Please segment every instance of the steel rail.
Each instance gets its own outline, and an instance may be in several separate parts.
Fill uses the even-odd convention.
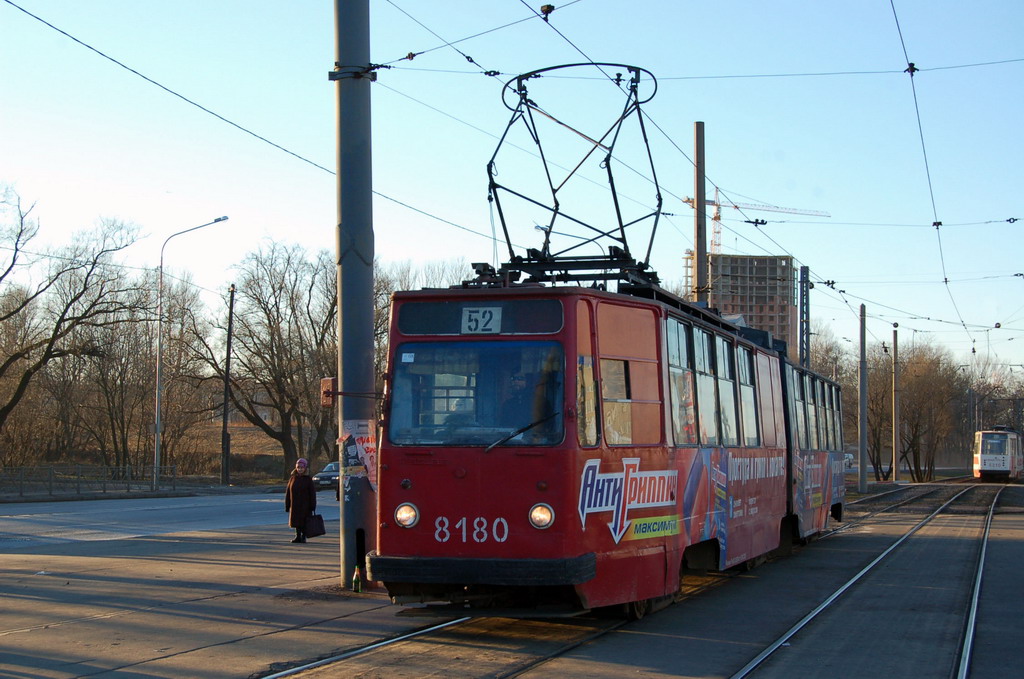
[[[1002,486],[994,497],[988,511],[980,547],[971,599],[964,630],[959,663],[956,675],[957,679],[964,679],[968,677],[974,638],[978,607],[991,524],[994,513],[999,497],[1006,486]]]
[[[265,675],[260,679],[279,679],[293,676],[309,670],[338,662],[407,640],[441,630],[442,629],[469,621],[472,617],[461,618],[418,630],[414,632],[378,642],[336,655],[269,675]]]
[[[824,539],[832,536],[836,534],[845,532],[878,515],[903,506],[917,500],[928,497],[939,492],[943,488],[937,487],[904,499],[882,508],[865,514],[863,516],[844,522],[844,524],[834,529],[829,530],[821,534],[819,539]],[[863,500],[882,498],[897,491],[893,490],[873,496],[861,498],[848,504],[852,505]]]
[[[763,651],[730,677],[730,679],[742,679],[750,674],[812,620],[828,607],[904,542],[930,522],[949,505],[961,496],[978,486],[971,486],[956,494],[906,533],[826,599]]]

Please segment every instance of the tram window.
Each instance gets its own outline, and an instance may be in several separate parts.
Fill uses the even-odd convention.
[[[658,363],[653,361],[600,359],[605,440],[610,445],[652,444],[661,442],[661,404],[658,398]]]
[[[780,402],[779,379],[780,364],[777,358],[771,357],[761,353],[755,353],[755,386],[757,390],[758,410],[764,445],[774,447],[783,443],[785,435],[784,410]]]
[[[837,450],[843,450],[842,420],[842,401],[840,389],[836,385],[831,385],[834,405],[833,409],[834,415],[834,438]]]
[[[595,446],[599,443],[600,430],[597,419],[597,384],[594,361],[591,322],[591,306],[585,300],[579,300],[577,304],[576,323],[578,356],[577,357],[576,393],[577,403],[577,436],[581,446]]]
[[[810,375],[804,374],[803,378],[805,386],[804,395],[807,414],[808,444],[808,448],[812,450],[820,450],[821,446],[818,438],[819,428],[817,425],[818,419],[818,413],[816,405],[816,397],[815,380]]]
[[[679,366],[683,365],[679,350],[680,337],[682,326],[673,319],[669,319],[666,324],[666,338],[669,362],[670,366]]]
[[[629,362],[623,360],[601,359],[601,385],[603,404],[605,438],[610,445],[620,445],[632,443],[632,426],[630,402]]]
[[[717,381],[722,438],[721,443],[727,446],[735,446],[739,444],[739,437],[737,413],[734,350],[732,343],[723,337],[718,336],[716,340],[716,353],[718,373]]]
[[[693,379],[693,372],[688,360],[687,344],[689,335],[689,327],[669,318],[667,322],[667,339],[669,347],[670,393],[674,440],[676,445],[697,444],[695,397]]]
[[[786,370],[789,377],[789,381],[793,388],[793,407],[796,419],[797,436],[798,448],[805,450],[809,449],[807,434],[807,429],[806,414],[804,400],[804,385],[802,374],[794,370],[791,366],[787,365]]]
[[[500,445],[554,445],[563,439],[563,413],[564,358],[561,345],[553,341],[522,341],[478,342],[448,341],[403,344],[397,348],[393,372],[387,435],[397,445],[457,445],[486,446],[499,441],[521,427],[528,427],[523,431]]]
[[[833,450],[832,435],[832,430],[828,415],[828,406],[826,400],[826,384],[820,380],[816,380],[818,396],[818,405],[820,432],[821,448],[824,450]]]
[[[711,333],[695,327],[693,333],[693,343],[697,392],[697,409],[700,426],[700,443],[704,445],[719,445],[719,412],[717,406],[712,337]]]
[[[756,404],[753,359],[752,351],[745,347],[740,347],[738,355],[740,404],[743,438],[743,445],[752,447],[760,445],[760,439],[758,431],[758,416]]]
[[[578,356],[577,375],[577,433],[580,444],[584,446],[595,446],[599,443],[596,406],[597,400],[596,395],[597,387],[594,372],[593,356]]]

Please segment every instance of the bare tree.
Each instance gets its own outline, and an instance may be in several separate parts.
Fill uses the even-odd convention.
[[[934,477],[936,452],[955,434],[961,397],[967,386],[967,380],[948,351],[927,343],[918,343],[901,353],[900,380],[901,387],[900,408],[901,418],[900,459],[907,464],[914,481],[928,481]]]
[[[4,428],[13,411],[25,397],[34,378],[53,361],[67,357],[99,354],[102,349],[90,342],[82,331],[127,322],[126,314],[145,307],[145,291],[125,275],[124,270],[113,262],[114,256],[136,241],[136,228],[117,221],[105,221],[94,231],[75,235],[71,246],[30,256],[24,249],[39,230],[30,217],[32,207],[23,210],[19,197],[7,189],[0,204],[2,215],[0,238],[4,259],[0,264],[0,431]]]
[[[301,247],[271,243],[246,256],[237,269],[240,277],[236,285],[231,392],[231,404],[251,423],[280,444],[284,454],[284,470],[289,470],[300,455],[313,459],[332,450],[336,436],[329,412],[321,409],[319,401],[319,379],[334,374],[336,361],[336,276],[333,258],[324,250],[311,260]],[[196,353],[218,379],[223,380],[222,344],[212,341],[211,328],[194,319],[192,333],[200,350]]]

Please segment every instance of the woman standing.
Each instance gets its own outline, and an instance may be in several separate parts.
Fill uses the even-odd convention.
[[[289,512],[289,526],[295,528],[296,533],[295,538],[290,541],[293,543],[302,543],[306,542],[305,528],[307,519],[314,511],[316,507],[316,490],[311,478],[307,475],[308,464],[305,458],[300,458],[296,461],[295,468],[291,474],[287,485],[285,497],[285,510]]]

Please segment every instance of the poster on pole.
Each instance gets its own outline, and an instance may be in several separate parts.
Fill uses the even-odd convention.
[[[372,491],[376,492],[377,486],[377,465],[376,424],[374,420],[345,420],[343,424],[342,433],[338,440],[341,461],[343,482],[347,491],[351,478],[367,478]]]

